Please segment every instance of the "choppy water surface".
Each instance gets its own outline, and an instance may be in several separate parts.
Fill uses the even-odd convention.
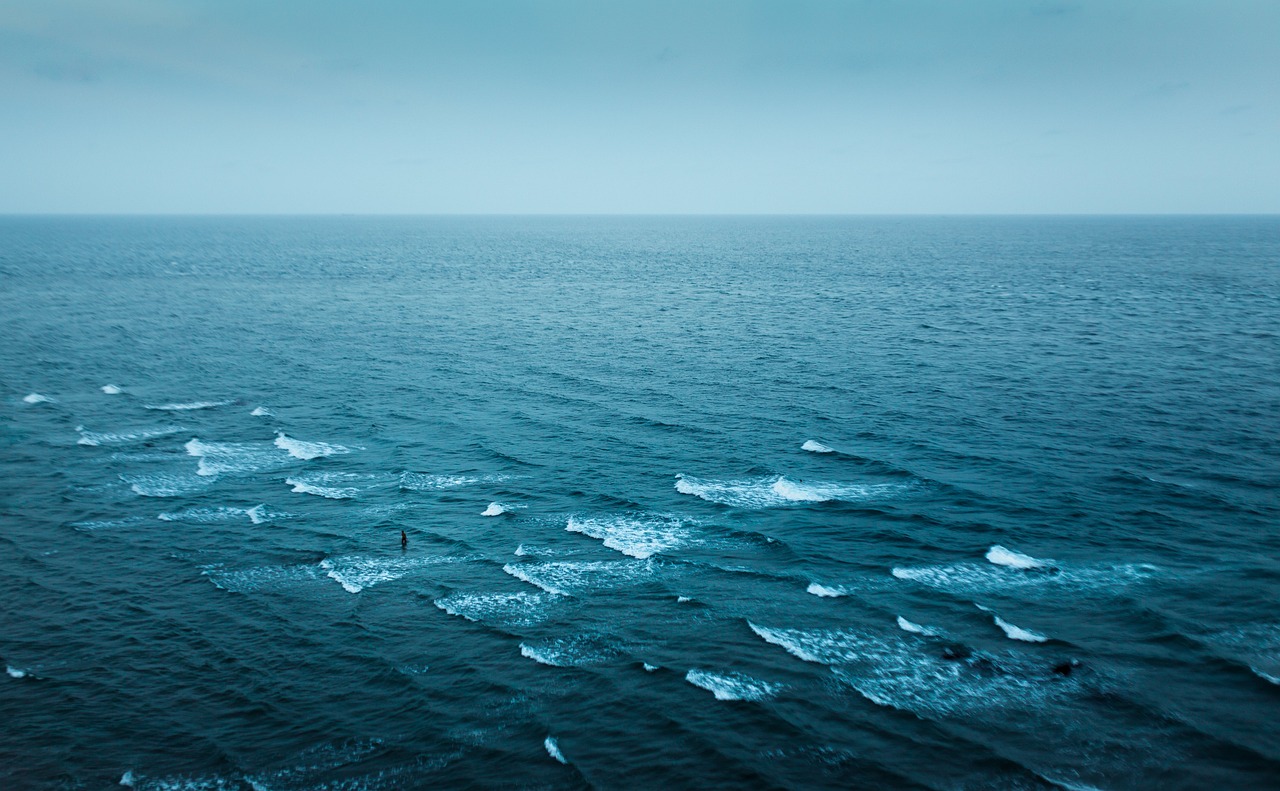
[[[9,219],[0,220],[0,665],[0,784],[7,788],[272,789],[739,787],[1110,788],[1280,787],[1280,506],[1280,221],[1273,219]]]

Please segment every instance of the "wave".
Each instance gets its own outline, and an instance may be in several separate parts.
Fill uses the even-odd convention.
[[[985,556],[988,561],[994,564],[1019,569],[1034,569],[1050,567],[1052,564],[1021,553],[1016,552],[999,545],[993,545],[988,551]]]
[[[642,663],[642,667],[645,671],[650,673],[654,672],[659,669],[659,666],[655,665],[646,662]]]
[[[469,621],[519,627],[531,626],[548,618],[548,610],[552,602],[547,594],[518,592],[481,594],[469,593],[454,593],[434,601],[435,606],[449,614],[464,618]]]
[[[269,409],[262,406],[257,406],[250,413],[251,416],[260,417],[265,417],[274,416],[274,413]]]
[[[781,476],[747,479],[709,480],[679,475],[674,486],[679,493],[696,496],[707,501],[738,508],[758,509],[833,501],[858,502],[887,497],[904,489],[900,484],[860,484],[825,482],[796,482]]]
[[[202,524],[212,524],[245,521],[254,521],[249,512],[263,506],[258,506],[252,509],[221,507],[200,507],[177,512],[167,512],[159,514],[157,518],[162,521],[173,522],[182,522]]]
[[[500,503],[496,502],[491,502],[487,508],[481,513],[482,516],[493,517],[501,515],[509,512],[508,508]]]
[[[56,403],[56,400],[50,397],[37,393],[30,393],[22,399],[24,403],[30,404],[51,403]]]
[[[544,739],[544,746],[549,756],[562,764],[568,765],[568,762],[559,748],[557,740],[553,737],[549,735]]]
[[[815,582],[811,582],[806,589],[807,593],[820,597],[834,598],[848,595],[844,589],[825,586]]]
[[[962,595],[978,595],[1015,589],[1027,594],[1042,594],[1054,588],[1060,588],[1109,594],[1149,579],[1159,571],[1155,566],[1140,563],[1109,566],[1077,567],[1047,567],[1032,569],[1014,568],[1001,565],[960,563],[949,565],[918,567],[894,567],[891,572],[895,578]]]
[[[202,570],[202,575],[207,577],[214,586],[225,591],[239,593],[253,593],[262,590],[279,590],[302,583],[313,581],[321,578],[321,568],[316,564],[287,565],[266,566],[237,570],[226,570],[220,566],[210,566]]]
[[[151,410],[170,411],[191,411],[208,409],[227,405],[235,403],[234,400],[225,400],[221,401],[207,401],[180,403],[172,403],[157,405],[147,404],[143,407]]]
[[[6,668],[7,675],[16,679],[21,679],[26,677],[30,674],[26,670],[7,665]]]
[[[822,443],[812,440],[806,440],[801,447],[801,449],[809,452],[826,454],[835,452],[834,449]]]
[[[977,608],[991,615],[995,624],[1004,631],[1007,636],[1011,639],[1027,642],[1038,643],[1047,642],[1049,638],[1039,633],[1019,627],[1001,618],[990,609],[979,604]]]
[[[400,488],[415,491],[432,491],[464,487],[483,482],[494,482],[503,480],[506,476],[481,476],[434,474],[426,474],[406,471],[400,474]]]
[[[77,444],[87,446],[117,445],[128,444],[172,435],[183,430],[180,426],[173,426],[117,432],[95,432],[89,431],[83,426],[77,426],[76,431],[81,435]]]
[[[114,520],[91,520],[79,521],[70,523],[70,526],[81,531],[92,531],[96,530],[130,526],[145,523],[150,521],[147,517],[139,516],[132,516]]]
[[[502,567],[504,572],[545,591],[560,596],[577,596],[594,590],[615,588],[642,583],[652,578],[654,568],[650,560],[558,562],[537,561],[507,564]]]
[[[777,645],[801,660],[830,666],[838,679],[872,702],[927,717],[948,716],[993,709],[1012,708],[1037,711],[1047,707],[1053,698],[1079,691],[1079,680],[1057,675],[1038,661],[1011,654],[993,654],[977,651],[964,656],[939,652],[935,645],[913,634],[893,636],[850,630],[807,630],[764,627],[750,624],[752,630],[769,644]]]
[[[897,623],[900,629],[907,632],[927,636],[937,636],[937,632],[933,630],[905,619],[901,616],[897,616]]]
[[[295,458],[303,460],[312,460],[318,458],[350,453],[351,449],[343,446],[320,442],[309,442],[288,437],[282,432],[278,432],[273,444]]]
[[[713,693],[714,697],[719,700],[761,701],[773,696],[784,687],[780,684],[765,682],[737,672],[717,673],[699,669],[690,669],[685,676],[689,683]]]
[[[206,442],[194,437],[184,445],[187,454],[199,459],[197,474],[204,476],[215,476],[221,474],[249,474],[278,468],[289,464],[289,458],[264,442],[252,443],[232,443]]]
[[[107,384],[101,387],[101,391],[105,394],[120,394],[124,391],[120,386],[113,384]]]
[[[345,483],[349,484],[364,479],[364,477],[353,473],[342,473],[330,472],[321,473],[302,474],[286,478],[285,483],[293,487],[292,492],[310,494],[330,499],[351,499],[357,497],[361,490],[361,486],[341,485]]]
[[[129,484],[137,495],[149,497],[176,497],[199,493],[210,485],[212,479],[192,474],[167,474],[133,475],[120,474],[120,479]]]
[[[330,578],[337,582],[349,593],[358,594],[363,590],[385,582],[397,580],[421,568],[454,561],[458,558],[447,556],[435,556],[400,558],[357,557],[346,557],[326,558],[319,563],[319,567]]]
[[[596,665],[614,661],[623,656],[622,650],[611,639],[596,635],[580,635],[533,642],[520,642],[521,655],[545,665],[563,668]]]
[[[569,517],[566,531],[581,533],[602,541],[603,545],[631,557],[643,560],[661,552],[668,551],[688,543],[693,535],[683,520],[658,516],[615,516],[599,518]]]
[[[1249,625],[1218,632],[1201,638],[1220,653],[1225,653],[1241,663],[1246,664],[1255,675],[1273,684],[1280,684],[1280,624],[1261,623]]]

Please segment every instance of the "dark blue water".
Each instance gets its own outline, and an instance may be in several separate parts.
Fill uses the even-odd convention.
[[[96,219],[0,218],[0,650],[0,787],[22,789],[370,789],[468,787],[1280,788],[1280,220],[1273,218],[886,218]]]

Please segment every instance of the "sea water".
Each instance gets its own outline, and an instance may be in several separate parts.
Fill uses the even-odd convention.
[[[1280,221],[1273,218],[725,218],[0,218],[0,619],[0,787],[24,789],[371,789],[473,787],[1280,788],[1280,455]]]

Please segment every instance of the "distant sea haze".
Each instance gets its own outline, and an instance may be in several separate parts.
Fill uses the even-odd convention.
[[[775,218],[48,218],[0,218],[0,659],[1,787],[178,789],[633,788],[1280,788],[1280,731],[1270,725],[1280,694],[1280,448],[1280,219],[1264,217]]]

